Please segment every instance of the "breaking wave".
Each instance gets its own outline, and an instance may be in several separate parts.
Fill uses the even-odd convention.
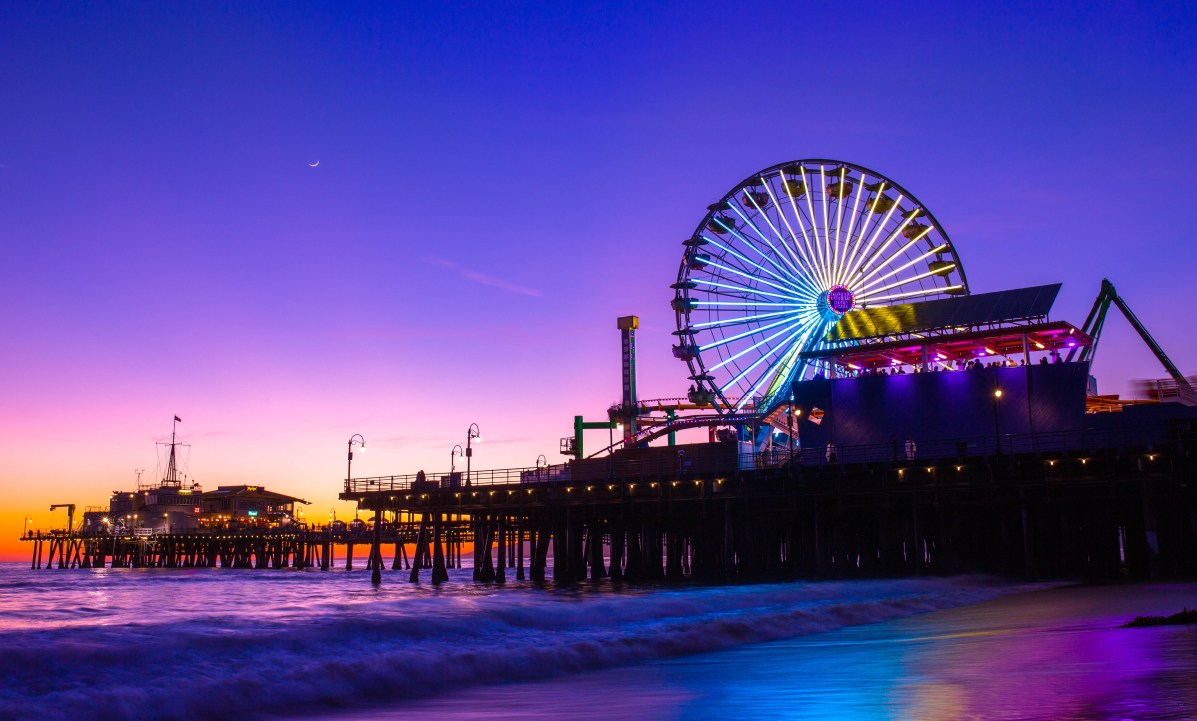
[[[10,615],[14,609],[0,596],[0,608],[10,620],[0,625],[0,719],[203,719],[227,716],[234,709],[240,717],[287,716],[433,696],[456,688],[550,677],[638,661],[708,651],[890,619],[985,600],[1020,588],[982,577],[615,590],[538,590],[519,586],[499,590],[464,583],[439,589],[395,584],[367,593],[364,574],[287,574],[287,583],[275,583],[258,574],[213,572],[184,580],[162,574],[116,577],[111,571],[73,580],[79,589],[64,588],[66,574],[55,572],[56,607]]]

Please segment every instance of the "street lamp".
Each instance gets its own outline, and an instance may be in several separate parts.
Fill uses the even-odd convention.
[[[452,478],[455,471],[455,466],[456,458],[461,457],[463,458],[467,456],[459,443],[451,449],[451,462],[450,483],[452,483]]]
[[[22,536],[26,535],[28,532],[28,525],[32,522],[32,518],[28,516],[24,517]]]
[[[541,469],[546,469],[550,466],[544,454],[539,454],[535,462],[535,467],[537,471],[537,478],[539,479],[541,474],[540,473]]]
[[[355,444],[360,446],[362,451],[366,451],[366,442],[363,436],[356,433],[350,437],[348,442],[347,467],[347,474],[345,486],[346,493],[350,491],[351,469],[353,457],[353,448]]]
[[[465,484],[468,488],[471,484],[471,470],[472,448],[472,442],[477,439],[480,443],[480,430],[477,423],[471,423],[467,431],[467,443],[465,452],[467,468]]]

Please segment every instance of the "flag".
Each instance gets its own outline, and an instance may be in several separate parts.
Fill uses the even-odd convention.
[[[179,418],[176,414],[174,417],[174,421],[177,422],[181,422],[181,418]]]

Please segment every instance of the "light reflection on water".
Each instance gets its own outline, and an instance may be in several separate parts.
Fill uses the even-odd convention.
[[[388,721],[399,719],[734,719],[814,719],[964,721],[973,719],[1078,721],[1093,719],[1176,720],[1197,718],[1197,626],[1116,629],[1134,614],[1166,615],[1197,604],[1197,584],[1147,586],[1065,588],[1034,592],[919,616],[712,653],[682,657],[539,683],[512,684],[473,689],[396,709],[325,718]]]

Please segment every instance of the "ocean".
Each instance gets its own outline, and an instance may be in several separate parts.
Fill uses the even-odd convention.
[[[1197,718],[1197,627],[1115,628],[1135,614],[1168,614],[1197,605],[1197,583],[1098,587],[1013,583],[983,576],[720,586],[638,586],[584,583],[561,589],[511,581],[504,587],[471,583],[468,569],[454,569],[444,586],[406,583],[406,573],[386,573],[381,588],[372,588],[366,571],[100,569],[31,571],[19,564],[0,564],[0,719],[320,719],[328,721],[431,719],[1184,719]]]

